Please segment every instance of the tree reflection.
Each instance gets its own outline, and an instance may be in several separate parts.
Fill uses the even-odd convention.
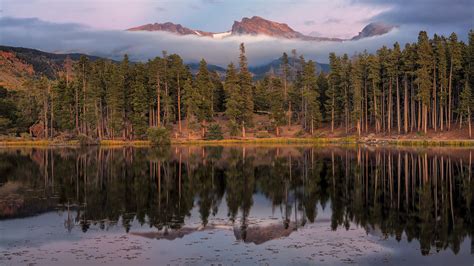
[[[182,230],[177,235],[192,233],[195,229],[186,226],[186,219],[196,207],[202,228],[216,228],[210,221],[223,207],[238,239],[259,244],[274,238],[287,236],[294,230],[318,220],[318,206],[331,209],[331,229],[336,230],[342,228],[349,229],[352,223],[362,226],[369,232],[378,231],[385,236],[401,240],[404,235],[408,241],[418,240],[422,254],[448,249],[457,254],[465,237],[474,238],[473,214],[472,149],[414,149],[315,147],[291,147],[259,148],[247,146],[223,147],[174,146],[166,148],[80,148],[3,150],[0,154],[0,219],[28,216],[58,208],[68,213],[64,226],[70,231],[77,225],[85,232],[94,224],[104,229],[119,223],[128,233],[135,221],[142,225],[149,225],[165,235],[173,231]],[[255,194],[261,194],[271,203],[273,213],[281,216],[279,223],[263,226],[250,225]]]

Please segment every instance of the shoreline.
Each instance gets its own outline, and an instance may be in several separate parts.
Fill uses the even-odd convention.
[[[239,139],[205,140],[171,139],[171,145],[221,145],[252,144],[289,144],[287,145],[296,144],[321,145],[329,144],[344,145],[360,145],[379,146],[383,145],[398,146],[424,146],[428,147],[447,146],[455,146],[474,147],[474,140],[468,139],[407,139],[377,138],[369,139],[365,138],[349,137],[344,137],[340,138],[259,138]],[[79,147],[81,146],[78,140],[63,141],[53,140],[2,140],[0,143],[0,148],[11,147]],[[125,146],[144,147],[151,147],[150,141],[144,140],[135,140],[131,141],[119,140],[102,140],[97,144],[89,145],[92,146],[115,147]]]

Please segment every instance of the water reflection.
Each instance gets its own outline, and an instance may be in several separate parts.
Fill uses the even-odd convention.
[[[357,223],[369,232],[380,231],[384,236],[400,240],[404,233],[408,240],[417,239],[420,245],[421,254],[448,249],[457,254],[464,239],[470,236],[472,253],[474,253],[473,199],[474,183],[472,179],[472,150],[439,148],[421,149],[314,147],[220,147],[174,146],[166,149],[128,148],[46,149],[5,149],[0,151],[0,220],[29,216],[57,209],[68,212],[64,225],[69,231],[78,225],[85,233],[93,224],[105,229],[119,223],[129,233],[135,220],[154,229],[147,232],[133,232],[147,238],[172,240],[201,230],[231,230],[237,239],[258,245],[276,238],[286,237],[299,228],[314,222],[318,216],[317,205],[331,209],[331,230],[349,229],[350,223]],[[271,202],[272,212],[282,214],[278,220],[262,223],[253,223],[249,218],[255,194],[261,194]],[[224,202],[228,218],[220,223],[209,223],[210,218],[215,216]],[[193,208],[199,209],[200,226],[185,224]]]

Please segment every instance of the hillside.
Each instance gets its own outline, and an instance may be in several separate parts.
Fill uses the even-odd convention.
[[[11,89],[20,89],[25,81],[32,78],[42,76],[44,75],[50,79],[56,79],[58,75],[64,68],[64,64],[67,57],[74,61],[78,60],[83,55],[87,57],[92,61],[100,59],[100,57],[76,53],[66,54],[58,54],[45,52],[34,49],[5,46],[0,46],[0,86],[1,86]]]
[[[76,53],[66,54],[58,54],[45,52],[33,49],[4,46],[0,46],[0,86],[12,89],[20,89],[26,80],[43,75],[51,79],[56,79],[59,74],[63,71],[66,58],[68,57],[75,62],[83,55],[87,57],[92,61],[101,59],[101,57],[94,56]],[[267,63],[255,66],[250,66],[249,68],[255,81],[261,79],[266,75],[270,73],[280,74],[281,59],[276,59]],[[220,77],[224,77],[226,72],[226,68],[216,65],[208,64],[208,69],[213,72],[217,72]],[[326,64],[316,63],[316,68],[317,72],[328,72],[330,67]],[[198,71],[199,67],[199,63],[192,62],[187,65],[194,76]],[[290,68],[294,60],[290,57]]]

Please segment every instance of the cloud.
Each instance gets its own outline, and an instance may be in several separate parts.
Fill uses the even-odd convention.
[[[201,1],[207,4],[219,4],[223,3],[223,0],[203,0]]]
[[[434,30],[450,28],[452,31],[459,30],[468,30],[474,26],[474,2],[471,0],[421,0],[417,1],[409,0],[400,0],[396,1],[382,0],[356,0],[353,2],[363,3],[375,6],[384,6],[389,8],[371,19],[378,20],[399,25],[415,25],[427,29]]]
[[[402,43],[416,41],[419,29],[401,27],[383,36],[355,41],[348,41],[339,43],[331,42],[312,42],[293,40],[284,40],[260,36],[236,36],[219,40],[194,36],[181,36],[160,32],[131,32],[116,30],[97,30],[78,24],[69,23],[67,24],[47,22],[36,18],[0,18],[0,44],[12,46],[32,48],[50,52],[66,53],[75,52],[101,56],[113,59],[121,59],[126,52],[133,61],[145,61],[160,55],[163,50],[181,55],[186,62],[197,62],[203,57],[210,63],[225,66],[231,61],[238,62],[238,46],[243,41],[246,45],[250,65],[260,65],[279,57],[284,52],[289,53],[293,48],[306,57],[323,63],[327,63],[329,51],[339,54],[347,53],[351,55],[364,50],[372,52],[384,45],[392,46],[395,41]]]
[[[316,24],[317,23],[313,20],[308,20],[304,21],[304,24],[307,26],[311,26]]]
[[[341,19],[331,18],[323,22],[323,24],[328,24],[341,23],[342,21]]]

